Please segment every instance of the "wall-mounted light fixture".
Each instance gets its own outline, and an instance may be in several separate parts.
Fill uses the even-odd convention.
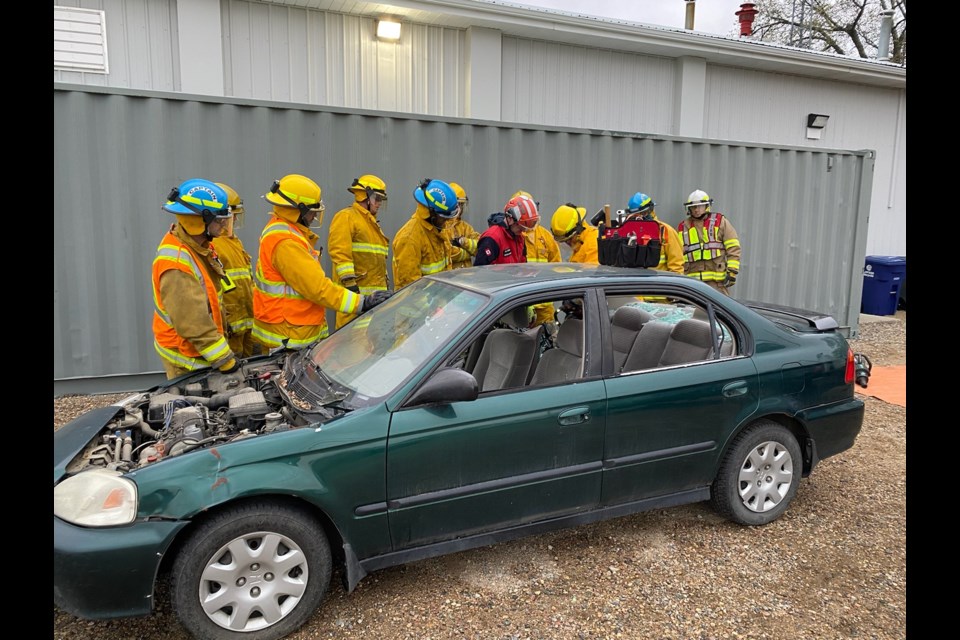
[[[392,19],[385,18],[377,20],[377,27],[376,34],[379,40],[397,41],[400,39],[401,31],[401,23]]]
[[[823,129],[826,125],[829,118],[828,115],[810,113],[807,117],[807,128],[806,135],[807,139],[820,139]]]

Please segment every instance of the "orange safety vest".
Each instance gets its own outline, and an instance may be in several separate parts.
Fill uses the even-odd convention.
[[[180,367],[192,370],[209,366],[231,353],[226,339],[222,337],[225,332],[221,310],[221,292],[218,282],[204,274],[200,257],[171,232],[167,232],[158,248],[152,267],[152,282],[154,305],[152,328],[154,336],[155,349],[161,357]],[[160,298],[160,280],[162,275],[169,270],[177,270],[192,275],[205,288],[208,302],[208,309],[221,336],[219,340],[202,354],[187,340],[180,336],[173,326]]]
[[[283,276],[273,265],[273,256],[277,246],[283,240],[293,240],[300,243],[319,261],[321,253],[314,249],[300,230],[294,225],[274,215],[272,220],[264,227],[260,240],[254,291],[254,306],[256,319],[262,323],[277,324],[286,322],[296,325],[326,326],[325,308],[303,297],[286,282]]]

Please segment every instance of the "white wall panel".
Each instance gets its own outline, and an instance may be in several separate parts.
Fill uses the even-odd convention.
[[[176,15],[176,0],[56,0],[54,6],[73,7],[105,11],[109,74],[54,70],[54,81],[106,87],[157,90],[179,90],[179,60]]]
[[[555,126],[572,126],[635,132],[671,132],[673,127],[675,72],[674,62],[670,59],[509,37],[503,37],[502,119],[509,122],[523,122]]]
[[[867,243],[867,255],[906,255],[906,183],[896,177],[905,175],[906,91],[708,65],[704,137],[724,140],[755,140],[776,145],[796,145],[817,148],[870,149],[876,152],[870,227]],[[809,113],[828,114],[830,118],[819,140],[806,139],[806,118]]]
[[[400,42],[383,42],[375,39],[375,18],[322,12],[296,7],[260,4],[237,0],[223,0],[224,34],[225,93],[229,96],[363,109],[371,109],[462,117],[464,108],[464,30],[404,22]]]

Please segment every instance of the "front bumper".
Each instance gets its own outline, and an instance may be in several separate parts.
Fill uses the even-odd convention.
[[[159,521],[137,522],[129,526],[112,528],[86,528],[72,525],[54,516],[54,602],[60,609],[82,618],[99,619],[146,615],[152,611],[155,581],[162,558],[178,532],[189,523],[180,521]]]

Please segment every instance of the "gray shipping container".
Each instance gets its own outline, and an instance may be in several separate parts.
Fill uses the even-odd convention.
[[[163,380],[162,367],[152,345],[150,269],[156,247],[174,217],[160,209],[170,188],[193,176],[231,184],[245,201],[246,222],[238,232],[248,252],[256,259],[259,235],[270,208],[260,197],[274,180],[292,172],[307,175],[320,183],[327,208],[320,244],[325,245],[327,225],[335,212],[353,201],[346,189],[359,174],[373,173],[387,181],[389,201],[379,220],[391,239],[415,209],[412,190],[427,175],[462,184],[471,200],[466,219],[481,232],[489,215],[519,189],[531,192],[541,202],[541,223],[547,226],[554,209],[569,200],[596,212],[605,204],[621,209],[636,190],[653,196],[659,218],[675,226],[683,217],[682,203],[694,188],[704,188],[737,229],[743,246],[742,270],[734,296],[829,312],[856,337],[875,154],[870,150],[828,150],[684,138],[641,133],[538,126],[149,91],[114,89],[54,83],[55,245],[54,306],[54,395],[139,389]],[[329,259],[324,255],[323,266],[330,273]]]

